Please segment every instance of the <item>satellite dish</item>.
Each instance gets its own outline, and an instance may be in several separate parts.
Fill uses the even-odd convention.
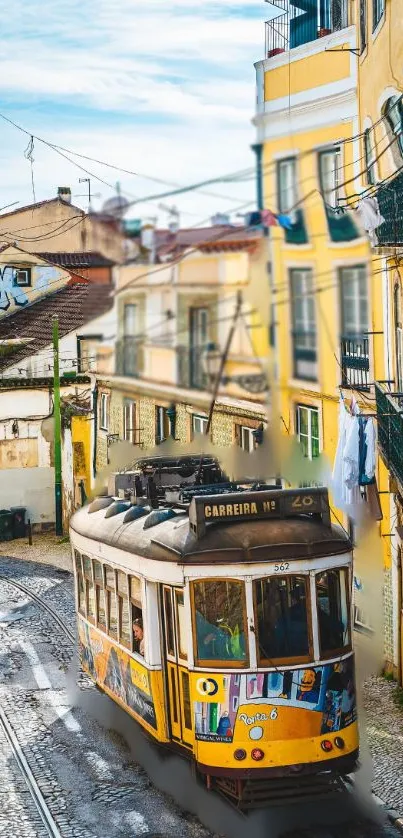
[[[103,204],[102,208],[102,212],[108,215],[112,216],[116,218],[122,218],[125,213],[130,206],[130,202],[125,198],[119,195],[118,195],[109,199]]]

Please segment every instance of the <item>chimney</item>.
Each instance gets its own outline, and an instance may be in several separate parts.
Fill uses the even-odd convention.
[[[71,193],[71,188],[69,187],[60,187],[59,185],[57,193],[58,197],[66,202],[71,203],[72,194]]]
[[[220,213],[215,214],[211,219],[211,225],[214,226],[230,226],[231,224],[230,216],[226,214]]]

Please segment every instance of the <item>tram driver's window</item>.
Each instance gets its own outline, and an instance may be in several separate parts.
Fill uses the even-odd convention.
[[[193,583],[194,616],[196,637],[196,655],[197,663],[209,661],[231,662],[232,665],[242,665],[247,663],[245,632],[246,615],[244,587],[243,582],[231,580],[207,580]]]
[[[327,657],[350,645],[350,631],[348,585],[348,569],[330,569],[316,575],[316,590],[320,647],[321,657]]]
[[[299,658],[309,659],[308,609],[307,598],[307,577],[290,575],[282,577],[269,577],[253,581],[257,624],[259,663],[263,665],[271,665],[272,659],[283,660]]]

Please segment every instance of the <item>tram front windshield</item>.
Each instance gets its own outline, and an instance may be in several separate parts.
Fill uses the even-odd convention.
[[[302,576],[289,576],[285,577],[270,577],[254,581],[254,591],[258,622],[258,634],[260,662],[270,665],[271,659],[283,659],[305,657],[309,656],[308,616],[307,607],[307,578]]]
[[[246,616],[244,586],[242,582],[231,580],[209,580],[194,583],[194,599],[196,619],[197,659],[199,661],[245,662],[246,658],[245,631]]]

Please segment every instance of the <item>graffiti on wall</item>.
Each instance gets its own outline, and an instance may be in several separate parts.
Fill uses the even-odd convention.
[[[17,284],[17,268],[13,266],[7,265],[0,269],[0,309],[7,312],[12,302],[19,307],[23,307],[27,305],[29,301],[29,296],[24,287]],[[33,286],[34,290],[39,292],[45,290],[53,283],[62,278],[62,276],[56,267],[49,266],[36,266],[33,270]]]
[[[295,739],[339,731],[356,721],[356,697],[354,680],[353,657],[340,662],[295,670],[278,670],[274,672],[250,674],[232,674],[225,676],[199,677],[195,684],[193,708],[196,740],[216,742],[230,742],[247,737],[256,740],[264,736],[268,740],[281,739],[286,729]]]

